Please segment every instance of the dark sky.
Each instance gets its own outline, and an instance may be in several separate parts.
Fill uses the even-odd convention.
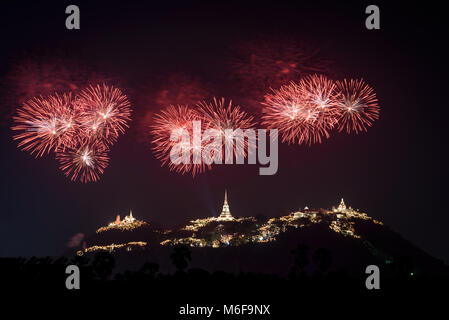
[[[192,218],[209,216],[221,208],[224,188],[228,188],[231,211],[236,216],[263,214],[269,216],[280,215],[307,205],[311,207],[332,207],[343,196],[347,203],[379,219],[430,254],[449,262],[448,211],[443,189],[448,177],[447,128],[448,105],[447,101],[447,28],[441,8],[434,5],[414,7],[408,2],[394,5],[377,2],[381,12],[381,30],[366,30],[364,9],[371,3],[349,2],[294,1],[296,3],[227,1],[141,3],[136,1],[108,2],[11,2],[1,4],[1,81],[2,85],[0,143],[1,186],[0,193],[0,256],[61,254],[69,237],[79,232],[89,234],[131,208],[137,218],[166,225],[183,223]],[[255,165],[219,167],[194,179],[188,175],[180,175],[161,168],[136,125],[148,106],[139,97],[152,94],[152,87],[145,87],[145,83],[154,83],[174,72],[185,73],[213,86],[215,95],[236,99],[231,81],[224,81],[226,53],[233,44],[241,40],[266,35],[298,37],[325,48],[325,54],[344,77],[363,77],[376,91],[381,107],[381,117],[368,132],[357,135],[335,134],[323,143],[311,147],[280,144],[279,171],[275,176],[259,176]],[[8,114],[13,109],[6,76],[19,57],[32,59],[41,53],[63,52],[68,59],[81,59],[97,71],[111,76],[127,93],[135,109],[131,127],[112,148],[110,165],[99,182],[89,184],[73,183],[63,176],[53,155],[37,159],[18,149],[12,138]],[[65,6],[78,3],[81,11],[81,30],[65,30]]]

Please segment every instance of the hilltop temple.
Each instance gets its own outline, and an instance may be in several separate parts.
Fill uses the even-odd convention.
[[[201,219],[191,220],[189,224],[184,227],[183,230],[193,231],[197,231],[201,228],[210,223],[215,222],[239,222],[253,220],[255,219],[252,217],[248,217],[234,218],[231,214],[227,198],[227,192],[225,189],[225,194],[224,201],[221,214],[217,217],[210,217]]]
[[[117,215],[115,221],[108,224],[110,225],[103,227],[102,227],[97,230],[96,233],[98,233],[109,230],[113,229],[117,229],[123,231],[130,231],[137,228],[147,224],[146,222],[139,220],[135,219],[132,214],[132,210],[130,210],[130,212],[128,216],[127,216],[122,220],[120,219],[120,215]]]
[[[348,216],[359,216],[364,214],[358,212],[358,211],[353,209],[351,206],[347,207],[345,203],[343,198],[341,198],[341,200],[337,208],[333,207],[332,210],[335,213],[337,213],[337,216],[347,215]]]
[[[340,203],[336,209],[333,209],[334,212],[339,212],[346,213],[347,209],[346,204],[345,206],[344,200],[342,197]]]
[[[159,244],[163,246],[180,244],[195,247],[210,247],[215,248],[225,246],[229,246],[276,241],[281,233],[308,227],[314,224],[321,224],[333,231],[342,235],[360,239],[362,236],[355,230],[358,226],[357,219],[370,220],[376,224],[382,225],[383,223],[371,218],[366,214],[346,205],[342,198],[338,206],[333,206],[331,210],[320,208],[311,208],[305,207],[298,211],[282,216],[262,220],[251,217],[232,217],[227,197],[227,190],[225,190],[224,201],[220,215],[190,221],[190,223],[179,229],[155,231],[161,235]],[[133,242],[113,243],[106,245],[95,245],[88,247],[84,244],[81,250],[77,251],[78,255],[99,251],[107,251],[112,252],[119,249],[129,251],[147,247],[147,243],[143,241],[135,241]],[[149,224],[135,218],[130,210],[129,214],[122,219],[117,215],[115,221],[97,230],[97,234],[107,230],[131,231]]]
[[[136,221],[132,214],[132,210],[130,210],[130,214],[123,219],[123,221],[120,220],[120,215],[117,215],[116,220],[115,222],[110,223],[110,225],[114,225],[114,224],[118,226],[119,225],[122,223],[129,224],[131,224]]]
[[[220,215],[216,220],[219,221],[233,221],[234,219],[230,212],[229,206],[227,200],[227,192],[225,189],[225,195],[224,202],[221,214]]]

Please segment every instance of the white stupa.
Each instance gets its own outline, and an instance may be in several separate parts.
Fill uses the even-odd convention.
[[[221,214],[220,215],[217,219],[217,221],[230,221],[234,220],[233,216],[231,215],[229,207],[227,200],[227,192],[225,189],[225,195],[224,202]]]

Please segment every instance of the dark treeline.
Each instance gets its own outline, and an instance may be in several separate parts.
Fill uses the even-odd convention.
[[[332,269],[332,251],[326,248],[319,248],[312,251],[305,244],[300,244],[291,253],[293,257],[293,263],[286,277],[270,274],[243,272],[236,274],[220,271],[210,272],[197,268],[188,268],[191,261],[191,253],[187,246],[175,246],[169,258],[176,269],[174,273],[169,274],[160,272],[158,264],[150,261],[143,264],[140,269],[121,272],[114,272],[116,265],[116,260],[112,254],[105,252],[100,252],[90,256],[76,256],[70,259],[64,257],[56,258],[0,258],[1,283],[3,288],[8,287],[12,289],[23,290],[35,288],[44,288],[48,290],[66,290],[65,282],[68,275],[65,271],[68,265],[77,265],[80,270],[80,283],[83,290],[131,288],[142,288],[151,286],[171,286],[176,287],[183,283],[196,290],[203,284],[210,286],[227,286],[253,288],[276,286],[294,286],[309,290],[344,290],[350,292],[366,292],[365,281],[368,275],[362,272],[356,275],[350,274],[344,269]],[[403,264],[399,261],[389,267],[389,276],[381,278],[381,291],[408,291],[416,289],[443,287],[448,284],[448,278],[429,274],[423,274],[415,275],[410,273],[406,259]]]

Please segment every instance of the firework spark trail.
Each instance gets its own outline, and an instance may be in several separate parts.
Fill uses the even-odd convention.
[[[103,174],[104,170],[108,165],[109,161],[108,152],[108,147],[100,141],[89,142],[87,140],[78,146],[66,147],[63,151],[59,151],[56,153],[56,157],[60,164],[60,168],[64,173],[68,177],[73,181],[79,180],[84,183],[98,181],[100,174]]]
[[[47,98],[40,97],[29,100],[21,107],[17,110],[17,115],[12,118],[16,124],[10,129],[21,132],[13,136],[13,140],[19,140],[18,147],[33,154],[37,157],[39,157],[64,145],[70,145],[73,138],[77,130],[76,116],[77,110],[72,108],[72,98],[71,94],[66,94],[60,95],[56,94]]]
[[[221,136],[221,148],[216,150],[212,149],[210,153],[219,152],[225,155],[225,161],[227,162],[232,160],[235,155],[236,158],[240,157],[240,152],[243,153],[242,159],[247,157],[249,151],[254,151],[256,147],[256,137],[253,139],[245,139],[245,134],[244,130],[249,129],[254,127],[253,117],[249,115],[238,106],[233,106],[231,99],[227,104],[224,98],[218,100],[214,97],[213,102],[208,103],[204,101],[197,105],[203,121],[205,122],[208,129],[217,129]],[[241,151],[239,150],[238,145],[241,149]]]
[[[80,107],[82,112],[79,118],[86,137],[95,137],[101,139],[106,143],[110,145],[116,141],[119,135],[124,133],[125,129],[129,127],[128,123],[130,120],[131,111],[130,104],[127,98],[120,89],[110,86],[104,85],[91,86],[81,91],[76,102]]]
[[[162,165],[167,165],[170,170],[183,174],[191,172],[193,176],[206,170],[212,167],[201,162],[193,164],[192,157],[195,151],[201,153],[203,147],[194,145],[193,141],[193,121],[202,121],[198,113],[187,106],[174,106],[172,105],[154,115],[153,122],[150,126],[150,133],[153,138],[151,142],[153,146],[152,148],[156,156],[162,163]],[[170,158],[170,153],[177,144],[179,153],[182,149],[189,154],[190,163],[173,163]],[[185,140],[177,141],[171,141],[170,137],[174,133],[180,136],[184,133],[188,133],[188,140],[183,144],[181,143]],[[199,129],[203,132],[205,128],[203,127]]]
[[[306,143],[321,142],[322,134],[326,135],[327,131],[325,126],[328,122],[324,120],[322,109],[326,110],[314,101],[310,94],[305,87],[306,81],[302,80],[297,83],[293,82],[283,86],[277,90],[272,90],[272,94],[267,94],[263,103],[266,107],[263,110],[262,123],[268,127],[278,129],[282,137],[282,142],[295,143],[301,144]]]
[[[344,79],[343,81],[337,81],[337,88],[338,92],[337,99],[337,105],[339,109],[340,115],[338,119],[338,129],[340,132],[345,129],[349,134],[353,130],[356,134],[362,131],[367,131],[367,128],[371,126],[373,122],[379,118],[380,109],[376,95],[372,88],[365,83],[363,79],[349,80]]]
[[[313,125],[309,133],[309,143],[321,143],[322,137],[329,138],[330,136],[329,131],[335,127],[338,121],[339,114],[339,110],[336,104],[336,97],[337,95],[335,82],[322,75],[315,75],[309,75],[305,77],[300,81],[300,85],[302,88],[304,98],[306,102],[314,112],[316,116],[314,120]]]

